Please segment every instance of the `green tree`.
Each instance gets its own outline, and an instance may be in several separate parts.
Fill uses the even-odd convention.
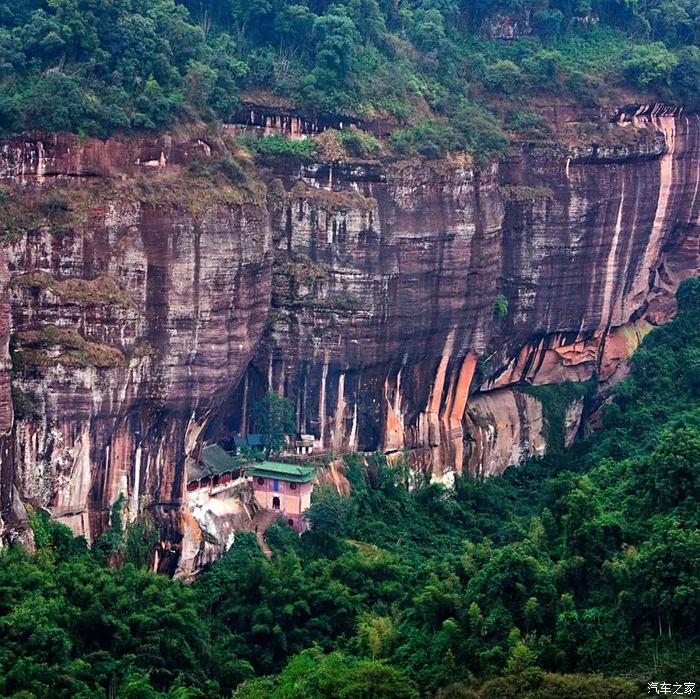
[[[484,77],[484,84],[489,90],[503,92],[507,97],[511,97],[517,89],[522,79],[522,71],[516,64],[509,60],[501,60],[487,67]]]
[[[678,62],[677,57],[661,43],[635,47],[632,55],[627,58],[622,65],[623,70],[626,75],[637,87],[644,89],[655,86],[661,86],[670,84],[672,73]]]
[[[255,405],[253,411],[254,424],[261,433],[266,456],[268,457],[273,453],[278,453],[284,446],[286,437],[294,432],[296,426],[294,404],[288,399],[273,391],[268,391]]]

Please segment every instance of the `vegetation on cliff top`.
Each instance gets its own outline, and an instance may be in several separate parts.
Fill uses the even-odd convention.
[[[239,109],[243,90],[319,117],[352,116],[367,120],[379,117],[392,126],[391,146],[400,154],[432,155],[458,149],[483,154],[501,151],[506,141],[499,122],[512,133],[543,137],[547,131],[530,106],[538,97],[575,99],[592,105],[612,88],[633,89],[694,104],[700,91],[700,18],[692,0],[647,0],[640,2],[537,0],[485,0],[476,4],[460,0],[414,0],[402,5],[381,0],[235,0],[119,0],[0,0],[0,132],[28,129],[105,135],[118,130],[161,130],[178,121],[232,119]],[[370,155],[375,145],[350,132],[341,139],[347,151]],[[499,39],[516,25],[515,39]]]
[[[354,489],[349,498],[319,487],[310,514],[314,528],[300,538],[280,523],[267,533],[273,559],[264,557],[253,535],[239,533],[227,555],[189,587],[147,571],[148,552],[157,537],[148,516],[123,528],[122,501],[114,509],[111,528],[91,550],[64,527],[32,514],[38,551],[34,556],[13,547],[0,552],[0,695],[19,697],[201,698],[232,695],[238,699],[460,698],[475,699],[562,699],[597,696],[630,699],[646,696],[645,681],[693,682],[700,667],[700,374],[700,280],[690,280],[678,290],[680,313],[672,323],[651,333],[632,360],[631,373],[604,414],[605,428],[573,450],[556,452],[484,482],[459,477],[454,491],[416,479],[402,464],[388,466],[383,458],[347,457],[347,475]]]

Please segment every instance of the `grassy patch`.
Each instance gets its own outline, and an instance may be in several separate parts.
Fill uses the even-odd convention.
[[[364,196],[352,190],[336,191],[328,190],[310,186],[301,181],[297,181],[288,195],[288,200],[301,199],[332,212],[355,210],[367,212],[374,210],[377,204],[374,198]]]
[[[87,219],[87,210],[85,206],[85,191],[75,195],[71,190],[53,187],[41,191],[39,196],[20,195],[14,188],[0,188],[0,242],[8,243],[18,240],[28,231],[46,228],[59,232],[81,225]]]
[[[48,325],[38,329],[20,332],[16,336],[17,345],[13,357],[16,368],[45,368],[59,365],[77,367],[111,368],[124,365],[125,358],[121,351],[108,345],[88,341],[75,330],[68,328],[59,328],[53,325]]]
[[[507,202],[521,202],[532,201],[540,199],[552,200],[555,194],[551,188],[544,186],[505,185],[499,187],[502,198]]]
[[[562,135],[562,139],[568,146],[582,148],[594,146],[599,148],[612,149],[635,152],[663,152],[663,141],[654,129],[641,127],[629,126],[622,127],[616,124],[604,123],[580,122],[569,126]]]
[[[261,203],[265,201],[265,186],[261,181],[247,178],[244,183],[232,184],[230,179],[239,175],[234,175],[232,161],[226,161],[230,164],[222,166],[229,174],[219,171],[214,182],[203,172],[198,172],[198,166],[194,166],[194,171],[189,170],[164,172],[155,176],[137,178],[117,187],[113,196],[165,210],[176,210],[199,216],[218,206],[237,206],[248,203]]]
[[[114,305],[129,308],[132,304],[132,300],[128,292],[121,287],[116,279],[108,275],[103,275],[92,280],[74,278],[63,280],[58,280],[49,273],[41,271],[37,271],[13,277],[11,283],[13,287],[50,290],[67,303],[91,305]]]

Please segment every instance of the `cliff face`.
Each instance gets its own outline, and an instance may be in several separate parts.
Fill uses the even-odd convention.
[[[169,570],[175,563],[181,523],[185,453],[193,447],[205,422],[241,378],[265,327],[270,298],[270,230],[265,206],[248,193],[193,190],[180,163],[203,146],[200,142],[171,148],[161,143],[83,143],[62,138],[23,141],[5,148],[15,159],[6,168],[13,174],[9,187],[26,211],[37,212],[37,222],[5,244],[11,308],[0,328],[12,326],[15,361],[14,385],[27,418],[14,422],[12,475],[3,468],[3,494],[16,487],[27,502],[46,509],[78,533],[92,539],[106,527],[111,504],[123,493],[132,516],[147,506],[161,523],[164,535],[160,567]],[[84,178],[87,173],[100,174],[94,180]]]
[[[410,164],[377,172],[351,169],[335,175],[333,193],[297,184],[271,207],[273,235],[277,252],[273,324],[259,348],[235,405],[246,395],[250,403],[268,383],[296,400],[301,430],[315,434],[327,448],[394,451],[406,449],[438,477],[465,470],[499,473],[516,457],[544,450],[539,402],[519,395],[513,386],[587,380],[598,374],[601,394],[624,373],[624,362],[653,324],[664,322],[674,311],[673,292],[679,281],[698,270],[699,154],[700,123],[697,116],[654,107],[624,111],[604,133],[610,144],[525,149],[494,169],[478,172],[464,163]],[[494,320],[494,301],[499,293],[507,299],[507,313]],[[314,172],[314,184],[328,185],[328,171]],[[570,439],[578,425],[569,424]]]
[[[0,144],[0,172],[7,201],[0,206],[5,235],[0,262],[0,445],[3,450],[1,513],[7,537],[24,529],[18,498],[45,509],[91,539],[105,528],[110,505],[123,493],[132,515],[147,507],[161,523],[160,568],[173,571],[182,548],[192,549],[191,517],[184,515],[184,458],[202,441],[249,425],[252,406],[268,385],[295,400],[300,431],[311,433],[328,449],[410,451],[414,465],[445,481],[465,469],[494,474],[522,457],[546,448],[543,403],[517,387],[598,378],[597,402],[624,372],[625,361],[648,329],[674,313],[673,292],[681,279],[698,271],[700,198],[699,117],[657,107],[623,110],[598,143],[595,138],[565,147],[522,147],[500,164],[478,169],[467,160],[362,164],[313,168],[269,182],[266,200],[253,186],[205,185],[193,178],[190,163],[217,159],[222,144],[200,140],[81,141],[67,137],[24,137]],[[577,399],[567,409],[566,440],[579,430],[584,403]],[[16,420],[12,421],[7,347],[12,332]]]
[[[477,174],[467,163],[410,164],[375,172],[358,169],[334,174],[339,191],[319,190],[314,184],[327,182],[329,173],[323,170],[311,184],[297,183],[289,192],[280,194],[270,208],[277,254],[273,286],[274,322],[260,347],[242,388],[251,403],[268,382],[295,399],[302,431],[313,433],[328,448],[394,451],[405,448],[417,449],[426,458],[441,445],[450,448],[449,436],[440,433],[446,428],[459,430],[476,361],[487,345],[499,271],[500,231],[503,209],[495,168]],[[435,475],[462,459],[460,438],[454,446],[455,452],[433,460]]]

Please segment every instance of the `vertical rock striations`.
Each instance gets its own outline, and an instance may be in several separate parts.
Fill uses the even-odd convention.
[[[359,170],[334,175],[348,190],[330,191],[298,183],[271,207],[277,254],[274,279],[275,320],[249,371],[247,397],[251,403],[267,383],[295,398],[301,431],[313,433],[327,448],[394,451],[405,448],[416,449],[429,461],[434,448],[450,442],[453,428],[460,433],[456,450],[461,447],[460,422],[478,354],[483,351],[489,331],[498,272],[502,210],[495,170],[478,173],[466,163],[434,164],[410,163],[385,171],[379,179]],[[438,469],[442,461],[436,458],[432,461]]]
[[[183,512],[184,463],[203,440],[250,427],[253,403],[270,386],[296,403],[299,428],[329,450],[409,451],[414,464],[445,482],[464,470],[492,474],[544,448],[552,413],[537,391],[566,386],[558,439],[570,444],[584,414],[582,382],[596,377],[594,409],[624,373],[627,359],[649,329],[674,313],[673,292],[682,278],[698,272],[700,244],[700,119],[678,108],[627,107],[593,136],[559,145],[524,145],[499,164],[478,168],[468,159],[320,165],[268,182],[266,200],[257,184],[231,185],[215,173],[225,147],[215,139],[118,139],[102,142],[63,136],[23,136],[0,144],[0,171],[4,196],[0,204],[0,446],[2,450],[1,525],[5,539],[28,536],[21,500],[46,511],[92,540],[107,527],[110,504],[123,494],[131,516],[148,509],[161,524],[158,566],[174,571],[184,547],[188,552],[178,571],[203,558],[195,518]],[[12,350],[12,401],[8,344]]]
[[[166,155],[151,158],[124,182],[119,167],[144,162],[142,143],[128,144],[129,154],[90,142],[82,152],[80,143],[41,145],[27,140],[13,165],[28,181],[21,186],[11,179],[12,194],[33,217],[6,245],[11,312],[3,314],[3,327],[12,322],[15,370],[13,385],[26,415],[16,422],[11,445],[15,457],[3,460],[3,495],[6,490],[5,463],[12,461],[13,477],[24,500],[42,508],[90,540],[106,529],[111,504],[122,494],[132,517],[145,508],[157,517],[163,534],[158,566],[172,571],[179,555],[185,456],[194,447],[208,416],[225,400],[243,374],[265,326],[270,300],[269,220],[264,205],[250,192],[207,183],[201,188],[177,162],[166,163]],[[90,181],[70,177],[88,172],[104,173]],[[56,178],[37,185],[38,170],[46,179],[49,168]],[[53,165],[39,166],[42,157]]]
[[[296,400],[301,431],[314,433],[326,448],[396,451],[409,449],[414,460],[442,478],[466,468],[494,474],[522,456],[544,449],[539,401],[518,396],[518,385],[585,381],[598,374],[601,382],[600,400],[624,371],[624,362],[649,329],[674,313],[673,291],[681,279],[698,271],[697,225],[700,177],[699,116],[660,106],[622,109],[614,124],[602,130],[603,139],[566,146],[527,146],[493,170],[477,170],[466,162],[410,163],[380,169],[336,168],[331,192],[326,171],[316,171],[307,185],[296,184],[278,197],[272,212],[276,256],[273,324],[257,352],[236,402],[249,404],[233,417],[234,428],[241,427],[252,403],[267,384]],[[580,400],[570,407],[568,433],[574,435],[583,406]],[[501,293],[507,301],[507,314],[494,319],[494,300]]]
[[[33,548],[33,539],[26,511],[21,501],[15,477],[13,439],[12,429],[14,420],[12,394],[10,382],[11,368],[9,351],[10,327],[9,290],[8,286],[9,274],[4,250],[0,249],[0,533],[5,534],[0,539],[0,548],[6,542],[20,542],[29,548]]]

